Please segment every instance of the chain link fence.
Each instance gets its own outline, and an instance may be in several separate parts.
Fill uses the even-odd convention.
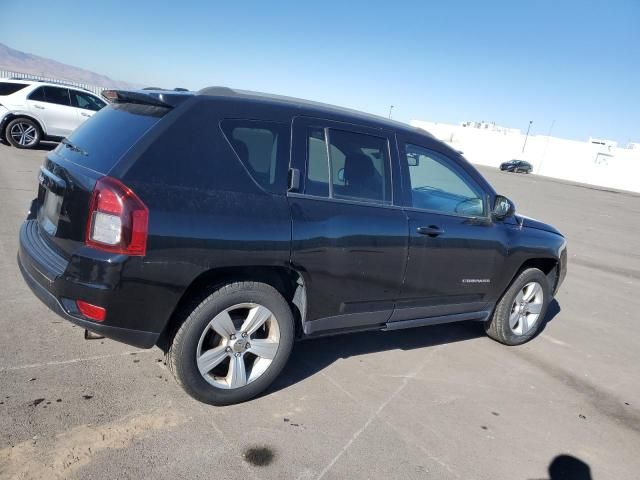
[[[100,96],[102,91],[109,87],[103,87],[62,79],[57,79],[41,75],[32,74],[13,71],[0,69],[0,78],[32,80],[65,85],[84,89]]]

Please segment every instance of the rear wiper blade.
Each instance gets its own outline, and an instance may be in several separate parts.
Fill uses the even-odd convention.
[[[75,152],[83,155],[84,156],[88,156],[88,152],[78,147],[71,142],[67,139],[66,138],[61,141],[61,143],[66,147]]]

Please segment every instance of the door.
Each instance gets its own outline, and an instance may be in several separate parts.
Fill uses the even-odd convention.
[[[68,88],[63,87],[43,86],[33,91],[29,96],[27,100],[28,106],[33,115],[42,122],[46,131],[45,133],[50,136],[65,137],[75,129],[78,124],[78,116],[75,108],[72,107]]]
[[[303,275],[307,288],[305,330],[307,334],[330,330],[365,327],[384,324],[390,317],[404,274],[408,245],[406,216],[392,193],[400,187],[391,180],[399,177],[392,167],[393,162],[397,163],[397,150],[390,148],[392,137],[389,133],[354,125],[319,119],[296,118],[293,125],[292,166],[294,177],[300,176],[300,183],[287,194],[292,216],[292,264]]]
[[[106,106],[106,102],[87,92],[83,92],[76,90],[70,89],[71,105],[75,108],[76,112],[77,124],[78,126],[92,116],[96,112]]]
[[[492,222],[488,214],[488,196],[465,170],[461,163],[446,154],[446,150],[436,145],[426,146],[423,139],[400,138],[399,147],[401,167],[409,227],[409,257],[404,284],[392,320],[400,320],[476,312],[486,310],[501,257],[507,253],[502,237],[501,229]]]

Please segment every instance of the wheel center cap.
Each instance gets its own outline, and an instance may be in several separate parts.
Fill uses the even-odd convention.
[[[243,338],[238,338],[240,339],[235,340],[232,345],[232,348],[234,352],[241,352],[245,350],[246,346],[247,340]]]

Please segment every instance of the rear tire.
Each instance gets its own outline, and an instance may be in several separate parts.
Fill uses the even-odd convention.
[[[7,125],[5,131],[5,139],[14,147],[22,149],[31,149],[38,146],[42,137],[42,132],[39,125],[34,121],[25,117],[19,117],[10,121]]]
[[[292,350],[295,332],[293,315],[287,302],[277,290],[267,284],[255,282],[237,282],[223,286],[210,295],[189,312],[185,312],[186,318],[177,331],[166,355],[167,364],[178,382],[190,396],[202,402],[217,406],[233,404],[249,400],[264,391],[281,372]]]
[[[535,337],[540,331],[544,323],[547,308],[551,299],[551,291],[546,275],[540,270],[536,268],[529,268],[519,273],[502,297],[498,303],[490,320],[485,323],[485,330],[488,336],[501,343],[512,346],[523,344]]]

